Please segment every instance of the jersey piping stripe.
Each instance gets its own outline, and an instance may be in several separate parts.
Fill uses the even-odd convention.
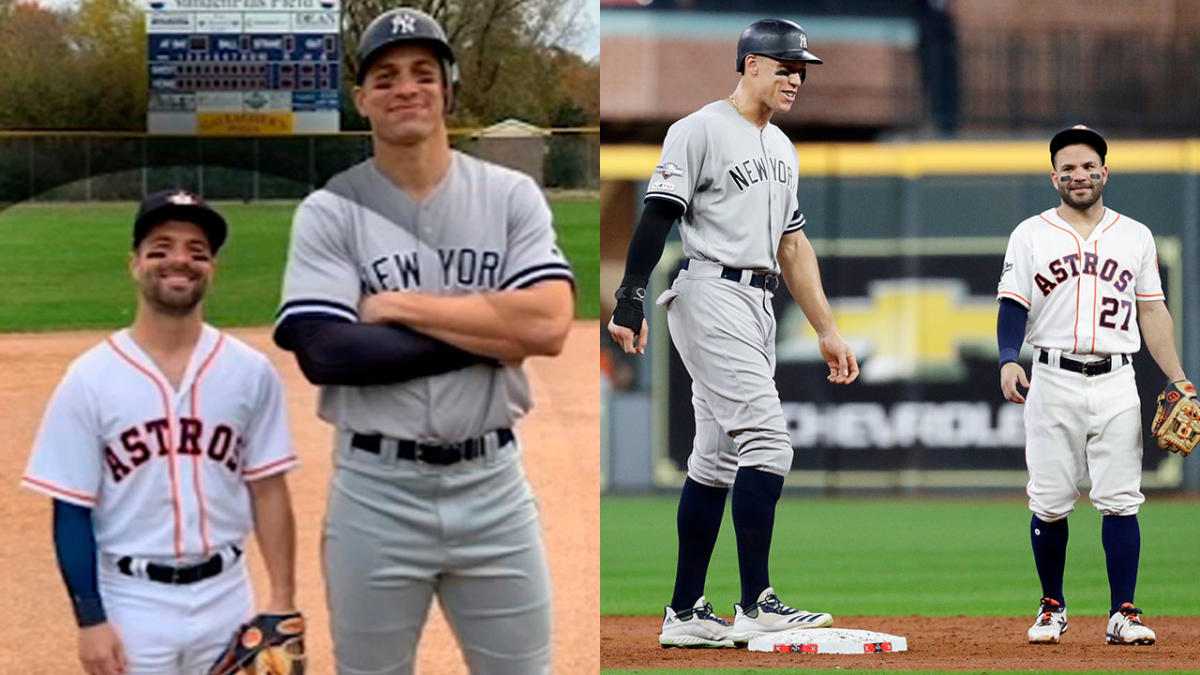
[[[657,199],[663,199],[677,203],[681,205],[686,209],[688,204],[685,200],[678,196],[670,193],[656,192],[647,192],[643,200],[643,202],[648,199],[654,198]]]
[[[1148,294],[1144,295],[1135,293],[1135,297],[1140,298],[1138,299],[1145,298],[1165,299],[1165,294],[1161,293],[1155,294]]]
[[[200,455],[192,455],[194,486],[199,506],[199,524],[204,555],[208,555],[211,549],[207,518],[207,505],[201,477]],[[210,353],[203,361],[201,365],[197,370],[190,387],[190,399],[191,415],[192,419],[198,419],[198,385],[203,375],[223,346],[225,335],[221,333]]]
[[[1093,274],[1093,298],[1092,343],[1090,353],[1095,353],[1095,347],[1096,333],[1098,333],[1098,326],[1096,318],[1096,314],[1098,295],[1098,283],[1099,273]],[[1093,242],[1093,253],[1098,257],[1098,241]]]
[[[498,289],[503,290],[514,286],[523,287],[530,285],[529,277],[535,276],[540,277],[548,276],[565,277],[573,280],[570,266],[560,262],[551,262],[528,267],[517,272],[501,283]]]
[[[21,481],[29,487],[61,496],[66,497],[72,500],[85,502],[90,505],[94,505],[97,501],[97,497],[93,495],[89,495],[57,486],[47,481],[26,475],[22,477]]]
[[[1020,302],[1024,306],[1028,309],[1031,307],[1031,303],[1027,300],[1018,294],[1014,292],[1006,290],[998,291],[998,295],[1010,297]]]
[[[563,280],[569,282],[574,289],[575,279],[569,272],[562,271],[556,272],[550,271],[526,278],[504,290],[518,290],[527,288],[541,282],[551,280]]]
[[[1105,233],[1115,225],[1120,218],[1122,216],[1118,213],[1112,222],[1106,227],[1101,231],[1101,234]]]
[[[258,477],[263,477],[274,469],[293,464],[298,460],[294,454],[287,457],[271,462],[260,467],[250,468],[244,468],[242,473],[245,478]]]
[[[165,386],[155,375],[124,352],[118,347],[110,336],[107,341],[111,349],[123,359],[152,381],[159,390],[162,400],[164,412],[168,419],[168,474],[171,492],[174,523],[174,545],[175,557],[179,558],[182,554],[181,537],[181,510],[176,462],[175,439],[178,433],[178,423],[171,407],[169,397]]]
[[[344,317],[357,322],[357,313],[356,309],[342,303],[320,299],[295,299],[282,304],[276,314],[277,322],[281,320],[298,309],[312,313],[321,313],[332,314]]]
[[[1040,218],[1052,226],[1062,231],[1071,236],[1077,247],[1078,261],[1079,265],[1083,263],[1082,247],[1080,243],[1078,234],[1073,231],[1070,231],[1050,221],[1044,215],[1039,214]],[[1073,343],[1072,353],[1077,353],[1078,341],[1078,325],[1079,319],[1080,289],[1081,285],[1077,281],[1076,286],[1076,313],[1073,331],[1074,342]],[[1096,325],[1093,318],[1093,326]]]

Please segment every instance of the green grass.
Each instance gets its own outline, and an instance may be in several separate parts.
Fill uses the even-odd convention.
[[[771,581],[784,603],[842,615],[1019,616],[1035,613],[1040,591],[1029,543],[1029,513],[1020,495],[1007,499],[844,499],[784,498],[778,506],[771,558]],[[672,593],[676,555],[675,514],[677,496],[608,498],[601,502],[601,613],[605,615],[659,615]],[[1196,502],[1151,499],[1141,511],[1142,551],[1136,602],[1151,616],[1200,614],[1200,584],[1187,572],[1200,557],[1200,537]],[[1071,518],[1065,590],[1072,615],[1104,615],[1109,599],[1100,533],[1101,516],[1082,498]],[[721,613],[730,614],[739,594],[733,527],[727,510],[707,579],[706,596]]]
[[[130,322],[137,297],[127,271],[131,225],[136,205],[129,203],[17,205],[0,213],[0,332],[33,331],[119,327]],[[241,204],[230,203],[217,205],[232,225],[229,244],[221,251],[217,279],[205,304],[206,320],[219,326],[270,325],[277,306],[294,203]],[[573,265],[578,287],[576,315],[581,318],[598,318],[599,204],[597,199],[566,198],[552,201],[561,246]]]

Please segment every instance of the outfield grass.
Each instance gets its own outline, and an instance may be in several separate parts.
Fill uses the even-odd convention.
[[[130,203],[16,205],[0,214],[0,332],[35,331],[118,327],[130,322],[136,294],[127,270],[132,222],[137,205]],[[205,319],[220,327],[270,324],[277,307],[291,218],[295,203],[229,204],[217,204],[231,225],[230,242],[221,250],[217,278],[205,305]],[[577,281],[577,317],[598,318],[599,208],[598,199],[565,198],[551,202],[561,246],[572,263]]]
[[[1029,543],[1029,513],[1020,495],[1007,499],[954,500],[784,498],[778,506],[771,560],[771,580],[784,603],[841,615],[1020,616],[1035,614],[1040,592]],[[675,525],[676,496],[601,499],[601,613],[607,615],[660,615],[672,592],[676,552]],[[1200,557],[1200,513],[1196,501],[1151,500],[1141,508],[1142,553],[1136,603],[1151,616],[1200,614],[1200,584],[1187,572]],[[1071,517],[1065,592],[1072,615],[1102,615],[1108,612],[1109,597],[1100,531],[1101,516],[1083,499]],[[739,592],[733,528],[727,509],[705,588],[707,597],[721,613],[730,614]]]

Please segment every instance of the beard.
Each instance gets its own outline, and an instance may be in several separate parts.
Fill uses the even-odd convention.
[[[167,316],[180,317],[188,315],[199,305],[207,290],[207,279],[202,275],[195,275],[193,286],[184,290],[178,290],[168,287],[166,281],[155,274],[143,275],[141,286],[141,293],[147,304],[157,312]]]
[[[1071,192],[1072,184],[1063,185],[1059,185],[1060,196],[1065,204],[1079,211],[1085,211],[1098,202],[1102,196],[1104,184],[1096,180],[1091,191],[1083,195],[1077,196]]]

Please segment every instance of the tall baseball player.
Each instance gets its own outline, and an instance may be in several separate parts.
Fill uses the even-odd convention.
[[[253,614],[254,601],[243,558],[244,540],[253,526],[272,582],[267,612],[286,613],[293,611],[294,523],[284,472],[297,465],[287,430],[280,378],[265,357],[242,342],[202,322],[202,300],[214,274],[216,254],[226,237],[226,221],[191,192],[176,191],[153,194],[142,204],[134,226],[130,272],[140,292],[132,326],[118,331],[73,361],[48,404],[21,484],[54,498],[54,546],[79,627],[79,657],[85,671],[91,675],[140,674],[192,674],[205,672],[225,646],[233,628]]]
[[[1111,606],[1106,635],[1108,644],[1154,644],[1156,634],[1143,624],[1133,602],[1140,548],[1137,513],[1145,498],[1140,491],[1142,448],[1140,405],[1131,363],[1144,335],[1151,356],[1171,381],[1186,381],[1175,347],[1173,322],[1165,304],[1152,233],[1145,225],[1103,206],[1102,193],[1108,177],[1106,141],[1095,131],[1081,125],[1061,131],[1051,139],[1052,182],[1061,196],[1060,205],[1020,222],[1010,237],[998,290],[998,335],[1001,388],[1006,400],[1024,404],[1031,540],[1043,598],[1034,624],[1027,633],[1030,643],[1058,643],[1067,626],[1063,579],[1068,533],[1067,519],[1079,495],[1077,484],[1087,472],[1091,479],[1090,500],[1103,516],[1102,541],[1106,556]],[[1017,359],[1023,339],[1035,347],[1031,384]],[[1017,387],[1029,388],[1027,398]]]
[[[401,7],[378,16],[359,39],[356,107],[371,123],[374,157],[339,174],[303,201],[295,216],[276,333],[279,346],[293,350],[308,379],[321,386],[319,416],[336,427],[335,467],[325,526],[324,561],[338,672],[344,675],[412,673],[415,648],[433,596],[438,597],[473,673],[527,675],[551,672],[551,595],[536,505],[525,475],[513,426],[532,406],[523,358],[560,353],[573,318],[573,277],[556,241],[550,211],[536,183],[527,176],[450,150],[445,120],[460,82],[454,55],[440,26],[423,12]]]
[[[629,247],[626,269],[609,331],[626,353],[644,353],[648,331],[642,303],[650,272],[660,258],[670,225],[679,218],[684,251],[688,259],[672,286],[656,301],[667,308],[671,337],[693,381],[696,434],[678,510],[678,558],[674,593],[658,640],[663,647],[729,647],[773,631],[831,625],[832,615],[788,608],[776,595],[769,581],[768,560],[776,504],[794,455],[774,380],[776,325],[770,301],[780,273],[818,335],[831,382],[847,385],[857,377],[858,367],[852,351],[839,335],[821,284],[816,256],[804,233],[805,221],[796,198],[798,159],[794,146],[770,120],[773,113],[790,111],[809,64],[823,62],[807,50],[807,36],[799,25],[783,19],[764,19],[749,26],[739,38],[737,70],[742,76],[732,96],[709,104],[672,125],[644,200],[645,206]],[[735,605],[733,625],[717,616],[704,596],[704,583],[730,487],[741,580],[741,602]]]

